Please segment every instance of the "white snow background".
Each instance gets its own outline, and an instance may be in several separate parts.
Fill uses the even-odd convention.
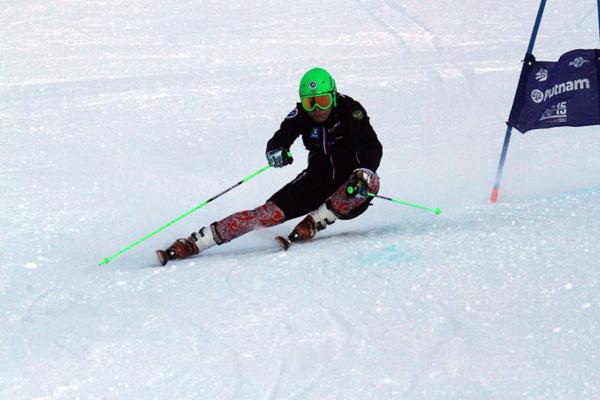
[[[128,1],[2,1],[0,21],[0,399],[600,399],[600,131],[599,127],[557,129],[513,135],[498,205],[488,200],[519,73],[539,1],[485,0],[435,1],[410,0],[298,1]],[[317,64],[331,70],[340,90],[363,103],[384,147],[381,194],[444,209],[440,216],[378,200],[365,216],[328,227],[315,241],[280,253],[272,237],[290,232],[297,220],[269,230],[256,232],[194,258],[156,269],[155,250],[229,213],[257,206],[306,166],[306,153],[298,139],[292,150],[296,160],[293,166],[264,173],[103,267],[98,262],[265,165],[264,146],[297,99],[297,84],[304,71]],[[595,0],[549,0],[534,54],[549,61],[574,48],[592,48],[600,46]]]

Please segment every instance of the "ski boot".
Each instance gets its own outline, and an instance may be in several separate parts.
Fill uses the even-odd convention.
[[[328,208],[325,203],[316,210],[312,212],[301,221],[286,238],[279,236],[276,239],[285,251],[286,251],[293,242],[302,242],[310,240],[315,236],[317,232],[325,229],[327,225],[333,224],[337,218],[333,212]]]
[[[166,265],[168,261],[173,260],[184,259],[196,255],[218,243],[214,240],[214,234],[211,228],[203,227],[197,232],[192,233],[188,238],[181,238],[176,240],[170,247],[165,250],[157,250],[156,253],[162,266]]]

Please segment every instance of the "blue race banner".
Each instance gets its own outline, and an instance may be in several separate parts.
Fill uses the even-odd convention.
[[[600,124],[600,98],[599,87],[600,50],[579,50],[570,51],[562,55],[557,62],[539,62],[531,55],[525,59],[517,90],[509,118],[508,125],[523,133],[530,130],[550,128],[564,126],[583,126]]]

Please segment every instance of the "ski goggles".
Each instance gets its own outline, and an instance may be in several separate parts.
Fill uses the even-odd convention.
[[[327,110],[332,106],[333,102],[333,97],[332,93],[326,93],[313,96],[301,97],[301,103],[304,110],[309,111],[313,111],[317,108],[323,110]]]

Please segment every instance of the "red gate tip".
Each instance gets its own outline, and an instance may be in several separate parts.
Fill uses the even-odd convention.
[[[492,203],[496,203],[497,202],[498,194],[498,189],[493,189],[491,194],[491,198],[490,199]]]

